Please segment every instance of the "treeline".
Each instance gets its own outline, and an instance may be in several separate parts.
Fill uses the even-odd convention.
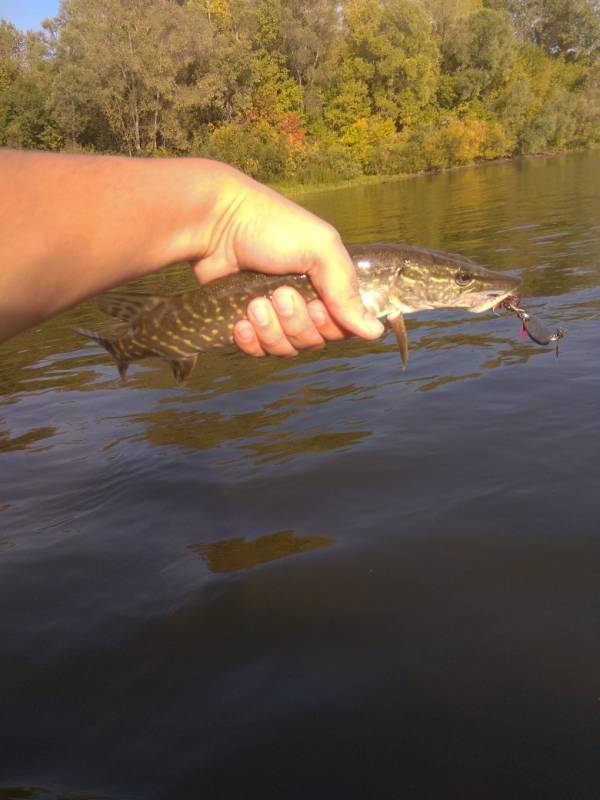
[[[407,173],[514,155],[590,146],[600,143],[600,2],[593,0],[171,0],[63,0],[58,17],[44,22],[42,32],[24,34],[5,21],[0,22],[0,146],[138,155],[206,155],[227,161],[259,179],[316,182],[384,173]]]

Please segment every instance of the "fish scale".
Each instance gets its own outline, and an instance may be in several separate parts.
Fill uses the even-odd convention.
[[[208,350],[233,344],[233,328],[238,319],[245,318],[249,302],[256,297],[270,297],[277,287],[292,286],[309,302],[319,296],[308,277],[302,274],[272,275],[245,270],[218,279],[191,291],[169,296],[153,295],[116,290],[98,297],[98,305],[102,311],[130,324],[127,330],[110,338],[84,329],[75,329],[82,335],[100,344],[112,355],[123,379],[131,362],[157,356],[168,362],[177,381],[184,381],[193,369],[200,354]],[[403,314],[438,308],[465,308],[477,314],[495,306],[507,299],[518,300],[519,278],[488,270],[461,256],[395,243],[348,245],[348,251],[357,270],[360,294],[365,307],[379,318],[385,319],[394,330],[404,367],[408,358],[408,342]]]

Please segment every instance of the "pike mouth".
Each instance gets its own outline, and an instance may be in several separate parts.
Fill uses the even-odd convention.
[[[473,313],[480,313],[487,310],[496,308],[502,305],[507,299],[515,300],[518,304],[519,296],[510,290],[506,291],[499,291],[489,292],[483,295],[479,295],[473,299],[473,303],[469,309]]]

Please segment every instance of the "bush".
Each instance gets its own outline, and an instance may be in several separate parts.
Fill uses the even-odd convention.
[[[210,132],[202,154],[228,163],[238,168],[247,174],[260,180],[274,180],[285,176],[288,164],[289,148],[287,137],[264,121],[257,121],[248,123],[230,123],[214,129]]]
[[[336,140],[328,143],[310,145],[304,149],[301,162],[297,165],[296,174],[298,180],[302,183],[328,183],[355,178],[362,174],[360,164],[354,159],[351,150],[344,146]]]
[[[349,149],[352,155],[352,160],[358,164],[362,173],[368,175],[373,175],[386,172],[390,155],[397,140],[397,135],[394,124],[391,120],[374,116],[359,119],[345,130],[340,139],[341,144]]]

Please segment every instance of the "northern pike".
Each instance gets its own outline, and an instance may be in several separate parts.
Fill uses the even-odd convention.
[[[318,296],[308,276],[302,274],[272,275],[244,270],[215,280],[191,291],[168,296],[161,296],[117,290],[100,296],[97,303],[102,311],[130,324],[128,329],[110,338],[78,327],[79,333],[103,346],[113,357],[123,379],[131,362],[150,357],[161,357],[169,364],[176,380],[180,383],[190,375],[202,351],[233,344],[233,329],[236,321],[245,317],[248,303],[257,296],[269,297],[278,286],[293,286],[307,302]],[[401,244],[379,243],[350,245],[347,249],[357,270],[360,294],[365,307],[379,318],[384,318],[395,332],[403,365],[408,361],[408,341],[403,314],[439,308],[464,308],[476,314],[500,305],[507,299],[518,302],[519,278],[488,270],[461,256]]]

